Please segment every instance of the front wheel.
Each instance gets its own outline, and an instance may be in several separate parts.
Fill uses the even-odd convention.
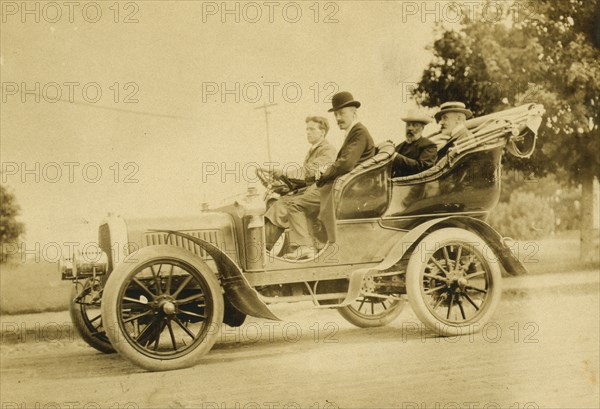
[[[408,263],[406,282],[409,301],[417,317],[429,328],[441,335],[450,336],[463,335],[478,331],[489,321],[499,302],[501,295],[501,275],[499,267],[491,248],[477,235],[469,231],[457,228],[443,228],[428,235],[417,245]]]
[[[86,343],[97,350],[104,353],[114,353],[115,351],[107,337],[103,325],[98,294],[103,290],[98,279],[89,278],[82,284],[78,283],[74,285],[71,292],[69,308],[70,317],[77,332]]]
[[[142,248],[128,257],[113,271],[105,286],[102,303],[102,312],[108,337],[116,350],[127,359],[146,370],[158,371],[179,369],[195,365],[212,347],[217,339],[224,312],[224,303],[221,288],[216,277],[204,261],[184,249],[165,245]]]

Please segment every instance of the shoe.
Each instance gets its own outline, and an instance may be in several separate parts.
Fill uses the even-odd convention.
[[[284,259],[296,261],[299,260],[314,259],[318,253],[314,247],[306,246],[300,246],[290,251],[283,256]]]

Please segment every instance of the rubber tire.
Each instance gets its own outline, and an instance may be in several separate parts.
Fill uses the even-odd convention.
[[[400,300],[393,308],[389,308],[384,315],[379,314],[377,318],[365,318],[363,313],[359,315],[358,311],[350,305],[336,309],[342,317],[352,324],[360,328],[369,328],[385,326],[394,320],[402,313],[403,309],[406,304],[406,300]]]
[[[224,315],[224,301],[221,287],[215,275],[207,264],[201,259],[183,248],[167,245],[158,245],[145,247],[130,255],[121,263],[116,268],[109,277],[104,290],[102,302],[102,315],[106,322],[115,323],[105,328],[109,339],[119,354],[136,365],[148,371],[163,371],[181,369],[196,365],[204,355],[208,353],[218,338]],[[213,321],[208,323],[209,329],[203,341],[193,350],[181,357],[172,359],[157,359],[148,357],[141,354],[130,344],[117,323],[119,302],[118,297],[122,285],[129,279],[129,275],[141,265],[155,259],[162,259],[165,258],[174,258],[184,262],[201,274],[208,286],[209,290],[213,303]]]
[[[469,231],[458,228],[443,228],[433,232],[425,237],[416,247],[409,260],[406,281],[408,298],[413,311],[425,326],[435,331],[438,335],[447,336],[455,336],[471,334],[480,331],[485,324],[490,320],[501,298],[501,272],[497,260],[490,257],[491,247],[477,235]],[[429,311],[421,294],[421,274],[424,270],[427,262],[435,250],[456,241],[466,242],[473,246],[481,261],[487,263],[491,278],[489,297],[484,307],[485,311],[477,320],[458,325],[452,325],[438,319]],[[487,251],[481,251],[484,247]]]
[[[70,297],[71,301],[69,305],[69,311],[75,330],[86,343],[95,349],[105,354],[115,353],[116,351],[110,342],[99,338],[91,333],[86,323],[84,318],[81,304],[78,304],[72,301],[79,293],[76,287],[74,285]]]

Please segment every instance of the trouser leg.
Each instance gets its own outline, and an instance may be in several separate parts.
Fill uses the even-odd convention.
[[[313,240],[308,229],[307,216],[313,215],[318,213],[320,204],[320,191],[313,185],[308,188],[305,192],[294,200],[287,203],[288,219],[290,230],[290,244],[293,246],[313,246]]]
[[[265,213],[265,218],[269,220],[272,224],[276,226],[284,229],[289,227],[287,203],[293,201],[295,197],[287,197],[287,196],[279,199],[269,207]]]
[[[265,218],[265,246],[267,251],[270,251],[281,235],[284,231],[284,229],[274,224],[267,218]]]
[[[267,210],[265,214],[265,239],[266,249],[270,251],[286,228],[289,228],[288,213],[287,203],[292,201],[298,196],[284,196],[271,205]]]

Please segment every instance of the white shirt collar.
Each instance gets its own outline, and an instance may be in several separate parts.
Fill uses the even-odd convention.
[[[356,118],[355,118],[348,128],[345,131],[345,136],[346,138],[354,126],[358,123],[358,119]]]

